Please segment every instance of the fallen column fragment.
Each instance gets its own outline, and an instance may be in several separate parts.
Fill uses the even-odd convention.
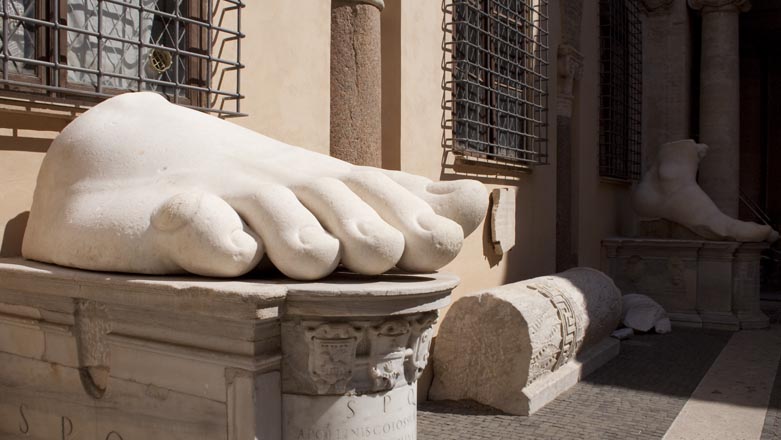
[[[454,303],[440,327],[433,354],[434,380],[428,397],[433,400],[452,400],[471,399],[512,414],[529,415],[538,410],[568,388],[619,353],[619,341],[609,337],[621,318],[621,293],[609,277],[593,268],[575,268],[555,275],[536,278],[499,287],[464,297]]]

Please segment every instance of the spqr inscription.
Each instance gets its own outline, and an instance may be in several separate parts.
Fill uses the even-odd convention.
[[[23,403],[19,405],[19,422],[18,427],[20,433],[26,436],[35,436],[35,425],[28,416],[28,407]],[[72,419],[68,416],[62,415],[56,419],[59,425],[58,431],[60,435],[60,440],[74,440],[77,438],[74,435],[75,429],[75,425]],[[104,438],[104,440],[124,440],[124,439],[119,432],[113,430],[108,432]]]
[[[285,419],[284,424],[285,438],[299,440],[416,440],[416,395],[414,386],[405,386],[383,393],[355,396],[313,396],[286,394],[283,397]]]

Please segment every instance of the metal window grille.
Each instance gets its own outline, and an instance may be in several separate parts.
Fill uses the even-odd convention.
[[[48,101],[75,100],[86,104],[126,91],[157,91],[175,103],[224,116],[240,116],[241,53],[241,10],[244,6],[242,0],[0,0],[0,95],[17,95]]]
[[[444,147],[456,153],[504,163],[526,166],[548,163],[547,143],[548,19],[548,0],[445,0],[443,4],[446,59],[443,66],[446,72],[443,103],[445,136]]]
[[[637,180],[641,177],[641,118],[642,96],[642,32],[637,0],[600,0],[600,149],[599,168],[600,176],[628,181]]]

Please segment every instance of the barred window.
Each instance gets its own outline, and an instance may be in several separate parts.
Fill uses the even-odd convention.
[[[126,91],[157,91],[178,104],[227,116],[241,115],[240,106],[240,41],[243,36],[240,31],[240,13],[244,6],[241,0],[0,0],[0,75],[0,93],[7,95],[35,95],[36,99],[75,99],[90,102]]]
[[[547,138],[548,24],[548,0],[446,0],[443,4],[445,15],[443,27],[446,34],[444,49],[447,55],[444,64],[446,76],[443,86],[445,95],[443,100],[445,137],[445,148],[456,153],[495,162],[527,166],[548,163]]]
[[[642,95],[642,31],[638,13],[637,0],[600,0],[600,147],[599,170],[602,177],[631,181],[641,178],[641,117]]]

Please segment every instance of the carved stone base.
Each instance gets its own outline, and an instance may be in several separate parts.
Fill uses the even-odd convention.
[[[732,330],[765,328],[770,324],[760,310],[759,277],[761,252],[769,246],[765,243],[744,243],[723,241],[658,239],[613,238],[603,240],[603,267],[614,280],[623,293],[640,293],[649,296],[665,308],[673,324],[679,326]]]
[[[525,414],[533,414],[584,378],[618,355],[620,350],[620,342],[613,338],[605,338],[594,346],[581,352],[576,358],[550,374],[527,386],[522,391],[524,408],[520,413]]]
[[[51,439],[205,439],[252,440],[366,438],[415,438],[415,382],[426,364],[436,310],[446,304],[458,278],[448,274],[364,277],[341,273],[317,283],[298,283],[287,280],[257,280],[219,281],[202,278],[149,277],[80,271],[15,259],[0,259],[0,438]]]

